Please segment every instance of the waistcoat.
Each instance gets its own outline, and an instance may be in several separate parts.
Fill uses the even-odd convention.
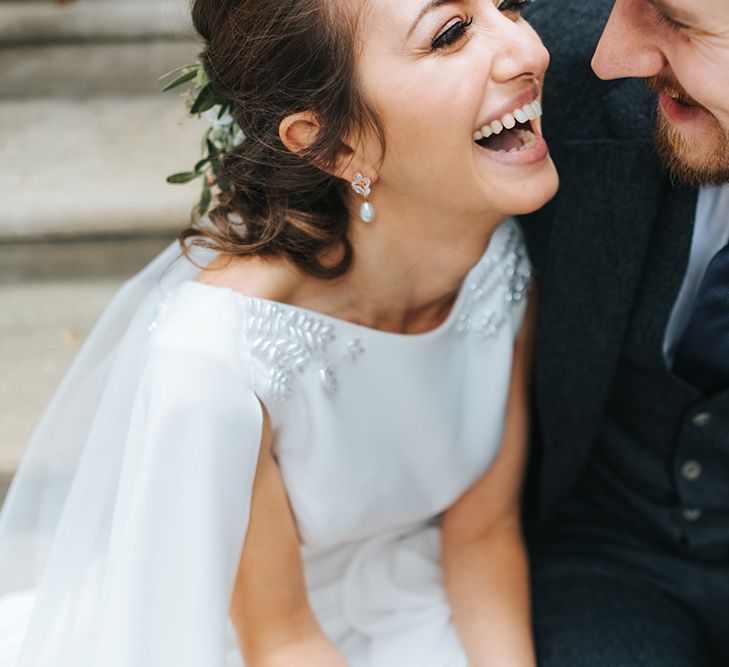
[[[638,534],[669,542],[682,551],[704,558],[729,558],[729,387],[711,395],[705,395],[673,374],[663,358],[662,343],[668,321],[686,269],[692,232],[687,220],[692,220],[695,197],[690,191],[678,188],[667,197],[654,231],[641,285],[637,294],[610,396],[590,457],[570,501],[599,511],[599,515]]]

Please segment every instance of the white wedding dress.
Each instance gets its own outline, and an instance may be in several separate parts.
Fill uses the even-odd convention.
[[[501,445],[514,342],[524,314],[530,271],[519,228],[511,219],[497,229],[482,260],[468,273],[449,318],[436,329],[422,335],[400,335],[378,331],[300,308],[245,296],[231,290],[193,282],[198,269],[171,247],[121,290],[95,329],[38,428],[7,499],[0,523],[0,667],[242,667],[227,611],[246,530],[262,428],[262,403],[270,415],[275,451],[299,531],[311,605],[321,625],[353,667],[465,667],[467,662],[454,629],[440,570],[438,516],[487,470]]]

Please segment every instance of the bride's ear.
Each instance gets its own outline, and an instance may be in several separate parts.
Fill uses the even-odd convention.
[[[307,111],[293,114],[288,116],[280,123],[279,130],[279,135],[282,142],[287,149],[293,153],[299,155],[307,150],[316,140],[321,126],[316,115],[312,112]]]
[[[307,111],[293,114],[284,118],[279,127],[279,136],[285,147],[294,154],[300,155],[313,145],[317,139],[321,126],[315,113]],[[334,163],[326,166],[318,164],[316,166],[324,171],[337,178],[352,182],[355,173],[359,172],[368,177],[374,182],[377,178],[377,169],[365,159],[365,151],[363,146],[353,148],[342,142],[337,158]]]

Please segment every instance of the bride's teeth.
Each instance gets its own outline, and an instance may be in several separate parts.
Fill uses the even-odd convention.
[[[499,135],[504,129],[511,130],[518,125],[534,120],[542,115],[542,108],[541,104],[538,100],[534,100],[533,102],[504,115],[500,120],[496,120],[488,125],[484,125],[480,130],[475,132],[473,136],[475,142],[482,139],[486,139],[493,135]],[[517,129],[524,142],[526,147],[531,147],[536,140],[535,134],[527,130]]]
[[[520,150],[528,150],[532,148],[536,145],[537,141],[537,136],[533,132],[526,130],[519,131],[519,136],[523,143],[523,145]]]
[[[524,110],[522,108],[518,109],[514,112],[514,116],[517,122],[522,123],[526,123],[528,119],[528,117]]]

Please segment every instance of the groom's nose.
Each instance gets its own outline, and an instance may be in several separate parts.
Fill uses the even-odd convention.
[[[666,59],[660,47],[657,31],[660,26],[653,15],[653,9],[646,0],[616,0],[615,4],[592,61],[592,67],[598,77],[605,80],[632,77],[648,78],[659,74],[667,65]]]

